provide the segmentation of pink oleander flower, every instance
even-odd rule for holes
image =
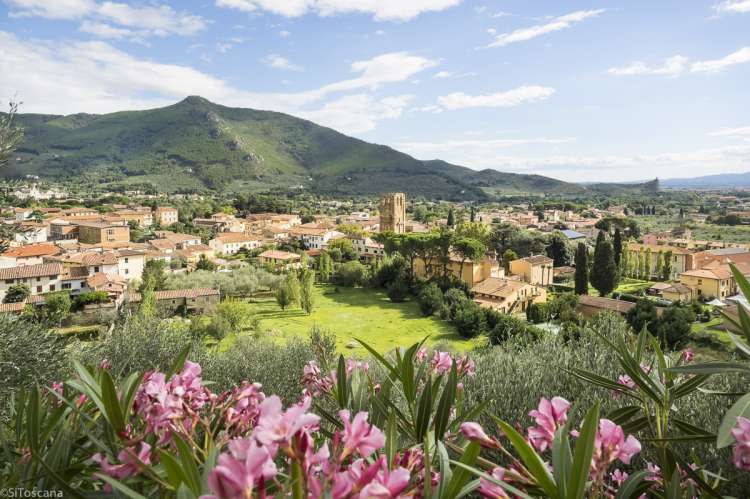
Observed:
[[[450,371],[452,364],[452,358],[449,352],[445,352],[435,351],[432,360],[431,365],[434,371],[438,374]]]
[[[427,357],[428,351],[426,347],[422,347],[417,351],[416,355],[416,359],[419,363],[424,362]]]
[[[99,368],[104,370],[108,370],[111,369],[112,365],[110,361],[108,359],[104,358],[99,364]]]
[[[736,441],[733,452],[733,464],[739,469],[746,470],[750,470],[750,420],[743,417],[737,417],[737,424],[731,431],[732,435]]]
[[[538,409],[530,411],[528,415],[535,419],[537,426],[528,428],[527,432],[529,440],[534,447],[541,452],[545,451],[551,444],[554,438],[555,431],[567,421],[567,412],[570,406],[569,402],[563,398],[559,397],[553,397],[551,401],[543,397],[539,403]]]
[[[333,379],[329,376],[323,376],[323,375],[319,367],[315,361],[311,361],[303,367],[303,376],[301,382],[305,389],[305,393],[314,396],[324,393],[328,393],[332,390],[334,383]]]
[[[208,389],[204,387],[200,376],[202,368],[198,364],[186,361],[182,371],[174,375],[167,383],[164,373],[158,372],[151,372],[147,373],[137,392],[134,405],[136,412],[142,416],[147,424],[147,431],[158,435],[160,445],[170,440],[173,432],[184,433],[191,432],[199,420],[199,412],[210,402],[215,398]]]
[[[253,435],[260,444],[267,446],[280,445],[284,447],[290,447],[292,438],[299,432],[317,428],[320,418],[314,414],[308,413],[312,402],[311,398],[307,397],[300,403],[290,406],[286,411],[282,411],[282,403],[278,396],[273,395],[265,399],[259,407],[260,414]]]
[[[622,427],[607,419],[600,419],[599,424],[599,428],[595,440],[594,455],[592,461],[592,465],[594,472],[600,472],[606,470],[610,464],[617,460],[625,464],[629,464],[632,456],[640,452],[642,446],[637,439],[631,435],[625,436]]]
[[[136,451],[135,446],[126,448],[119,452],[117,458],[120,464],[111,464],[103,454],[99,453],[92,456],[92,460],[98,463],[103,473],[111,477],[119,480],[139,474],[144,466],[151,464],[150,454],[151,448],[147,443],[141,442],[140,451]]]
[[[231,440],[228,445],[229,453],[223,453],[218,457],[217,466],[209,473],[208,484],[214,495],[205,497],[215,499],[226,499],[249,498],[256,487],[263,487],[264,482],[273,479],[278,472],[272,456],[267,447],[262,446],[250,438]]]
[[[689,349],[685,349],[681,354],[681,360],[685,363],[689,363],[693,360],[694,356],[693,350]]]
[[[346,371],[348,375],[358,369],[364,372],[369,371],[369,362],[359,361],[355,359],[348,359],[346,362]]]
[[[619,487],[627,480],[629,476],[628,473],[624,472],[619,469],[615,469],[610,475],[611,480]]]
[[[383,465],[378,473],[373,480],[362,488],[359,495],[360,498],[379,498],[386,499],[397,498],[407,487],[411,478],[409,471],[403,468],[398,468],[394,470],[389,470],[383,459],[382,461]]]
[[[239,387],[235,387],[230,396],[231,406],[226,410],[225,417],[226,427],[227,433],[234,435],[241,435],[255,427],[258,418],[260,414],[259,406],[265,398],[265,394],[260,390],[262,386],[258,383],[251,383],[244,381]]]
[[[630,376],[626,375],[622,375],[618,377],[617,383],[626,387],[630,389],[635,389],[636,385],[635,383]]]
[[[468,439],[477,442],[486,447],[495,447],[495,441],[489,437],[478,423],[474,422],[465,422],[460,425],[460,430],[463,436]]]
[[[468,375],[466,376],[475,376],[476,366],[473,360],[471,360],[468,356],[464,356],[457,359],[457,374],[460,376]]]
[[[646,470],[648,471],[649,475],[644,479],[648,481],[657,482],[661,481],[661,472],[660,467],[653,463],[647,462]]]
[[[498,498],[507,499],[509,497],[505,491],[501,486],[494,483],[483,477],[480,477],[480,485],[478,491],[483,497],[490,498]],[[494,467],[490,476],[498,481],[504,481],[505,469],[501,467]]]
[[[341,457],[342,459],[356,451],[361,456],[365,458],[369,457],[375,450],[382,448],[385,444],[385,436],[381,430],[368,422],[368,412],[358,412],[350,422],[350,412],[347,410],[340,410],[339,414],[344,426],[344,430],[342,440],[344,445],[344,449]]]

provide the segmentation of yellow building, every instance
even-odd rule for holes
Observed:
[[[717,298],[721,300],[737,293],[737,287],[728,266],[718,266],[720,267],[699,269],[687,271],[680,274],[680,284],[686,286],[691,289],[692,294],[692,298],[701,298],[710,299]]]
[[[390,193],[381,196],[380,203],[380,232],[387,232],[402,233],[406,232],[405,226],[406,220],[406,203],[405,194],[401,193]]]
[[[100,244],[104,246],[108,244],[123,242],[130,242],[129,226],[121,224],[114,224],[106,222],[81,222],[77,224],[78,226],[78,238],[79,242],[89,244]]]
[[[547,295],[545,288],[520,281],[503,278],[491,277],[472,287],[475,302],[484,308],[491,308],[503,313],[516,313],[525,312],[529,305],[533,303],[546,303]]]
[[[455,256],[452,256],[448,265],[448,274],[456,278],[461,280],[471,287],[484,280],[491,277],[502,277],[503,273],[496,260],[487,257],[478,262],[467,260],[462,264],[461,259]],[[414,271],[416,276],[422,278],[430,278],[440,274],[442,271],[442,263],[434,259],[430,259],[426,262],[420,258],[415,259]]]
[[[510,261],[510,270],[511,274],[521,276],[524,281],[533,285],[547,286],[552,284],[554,271],[552,258],[542,255],[537,255]]]
[[[647,255],[650,249],[651,258],[650,267],[651,273],[650,277],[659,279],[663,276],[656,275],[658,264],[659,255],[661,252],[663,258],[669,252],[671,252],[671,272],[670,279],[675,279],[682,273],[686,271],[693,270],[695,267],[693,255],[694,252],[681,247],[656,244],[649,244],[631,243],[627,245],[628,256],[632,262],[638,262],[639,255]]]

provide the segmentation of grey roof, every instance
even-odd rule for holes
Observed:
[[[573,230],[567,229],[560,231],[569,239],[575,239],[586,238],[585,234],[584,234]]]

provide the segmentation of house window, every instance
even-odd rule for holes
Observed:
[[[12,284],[14,283],[14,279],[6,279],[5,282],[7,284]]]
[[[36,288],[36,292],[38,293],[42,293],[43,291],[43,287],[41,286],[37,286]]]
[[[52,284],[49,285],[49,289],[52,293],[52,291],[55,291],[56,285]]]
[[[129,263],[129,259],[126,257],[124,260],[125,265],[126,264]]]
[[[128,275],[129,273],[129,269],[125,269],[124,273],[126,274],[124,275]]]
[[[71,283],[63,283],[62,285],[62,289],[71,289],[72,287]]]
[[[94,268],[94,272],[96,273],[100,272],[100,268],[99,266],[95,266]]]

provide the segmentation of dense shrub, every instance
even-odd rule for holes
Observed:
[[[550,318],[550,308],[547,303],[531,303],[527,308],[526,312],[527,320],[532,323],[537,324],[547,322]]]
[[[524,321],[512,315],[506,314],[498,314],[495,325],[488,333],[489,340],[491,344],[496,345],[515,337],[520,337],[526,340],[535,340],[543,336],[544,332],[540,329],[530,325]]]
[[[221,291],[222,297],[231,296],[241,297],[250,296],[260,291],[273,290],[277,288],[283,277],[258,268],[250,267],[243,267],[227,272],[212,272],[204,270],[198,270],[188,273],[173,274],[169,275],[165,284],[165,289],[215,288]]]
[[[367,269],[363,264],[358,261],[351,261],[340,265],[336,270],[334,277],[334,283],[341,286],[347,287],[364,286],[367,282]]]
[[[443,304],[443,294],[438,286],[432,282],[422,287],[418,294],[417,300],[422,314],[429,317],[439,311]]]
[[[399,253],[391,257],[386,257],[377,263],[373,271],[371,282],[373,287],[382,288],[388,288],[391,284],[400,279],[404,280],[408,273],[408,263]]]
[[[695,320],[695,316],[692,309],[688,306],[676,304],[666,308],[659,319],[656,332],[657,335],[667,347],[674,348],[682,344],[688,337],[691,331],[691,325]]]
[[[645,327],[647,327],[649,331],[653,333],[656,331],[658,318],[655,304],[650,299],[641,299],[637,301],[636,306],[629,310],[625,317],[628,323],[635,332],[639,332]]]
[[[387,293],[390,300],[395,303],[399,303],[404,302],[409,294],[409,286],[404,278],[399,277],[395,281],[391,282],[387,289]]]
[[[452,320],[454,319],[458,309],[464,305],[469,299],[467,295],[462,291],[456,288],[450,288],[444,295],[444,303],[446,307],[449,311],[448,318]]]
[[[472,301],[467,299],[461,305],[457,306],[454,316],[453,321],[459,335],[465,338],[472,338],[480,335],[486,332],[486,326],[485,313],[479,305]]]

